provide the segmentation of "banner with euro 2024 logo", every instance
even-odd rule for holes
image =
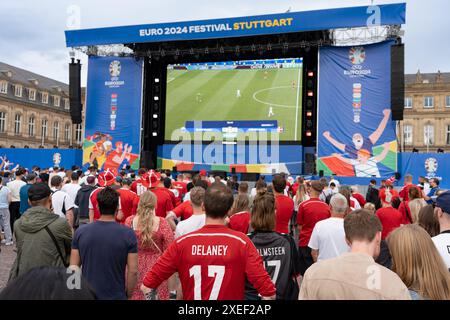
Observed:
[[[348,47],[321,47],[319,55],[319,80],[318,121],[317,172],[323,171],[325,175],[349,176],[370,178],[375,177],[390,178],[397,170],[397,146],[395,122],[391,120],[391,98],[390,94],[391,86],[391,40],[381,43],[369,45]]]
[[[91,56],[89,60],[88,71],[85,137],[83,144],[83,162],[84,168],[93,165],[102,170],[109,169],[119,170],[128,165],[135,169],[139,166],[140,143],[141,133],[142,89],[143,63],[141,59],[137,60],[133,57],[97,57]]]

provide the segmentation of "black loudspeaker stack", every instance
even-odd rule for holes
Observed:
[[[405,81],[404,68],[404,44],[401,43],[391,46],[391,102],[392,120],[403,120],[404,104]]]
[[[81,64],[79,59],[76,63],[72,57],[72,61],[69,65],[69,91],[70,109],[71,119],[73,124],[82,124],[82,108],[81,85]]]

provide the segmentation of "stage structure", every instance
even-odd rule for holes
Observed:
[[[121,168],[128,165],[134,168],[141,166],[188,171],[208,170],[253,174],[270,174],[274,172],[286,172],[292,174],[334,174],[357,177],[368,171],[370,175],[390,175],[397,170],[394,115],[398,115],[398,103],[393,106],[394,93],[390,87],[393,65],[391,61],[392,47],[401,46],[401,25],[405,23],[405,3],[374,6],[368,6],[221,19],[66,31],[66,46],[89,55],[86,120],[83,161],[85,166],[94,164],[101,168]],[[373,122],[382,122],[382,134],[368,144],[364,131],[361,143],[351,144],[359,126],[370,132]],[[330,127],[330,139],[325,139],[323,126],[334,122],[335,128]],[[351,114],[352,131],[345,132],[347,115]],[[384,107],[370,105],[383,95]],[[342,73],[334,80],[329,74],[333,72]],[[383,152],[386,142],[390,142],[386,156]],[[368,101],[365,96],[369,87],[372,95]],[[320,87],[326,88],[328,95],[324,97]],[[387,113],[386,108],[392,111],[386,117],[378,118]],[[378,163],[385,166],[377,171]],[[276,136],[276,142],[269,139]]]

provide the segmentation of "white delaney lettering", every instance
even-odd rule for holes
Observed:
[[[206,245],[208,246],[202,245],[193,245],[192,248],[192,255],[195,256],[225,256],[227,253],[228,246],[226,245]]]

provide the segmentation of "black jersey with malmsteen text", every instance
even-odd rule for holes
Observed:
[[[298,285],[295,278],[299,275],[300,265],[300,261],[297,247],[293,238],[289,235],[276,232],[259,232],[250,233],[248,236],[254,244],[262,258],[266,270],[275,284],[277,291],[276,300],[298,300]],[[246,285],[246,296],[252,296],[256,297],[258,293],[247,280]]]

